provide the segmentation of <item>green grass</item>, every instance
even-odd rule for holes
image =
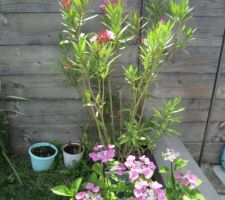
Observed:
[[[78,177],[83,176],[88,173],[90,169],[88,164],[84,160],[77,169],[68,169],[64,168],[61,159],[57,161],[56,168],[45,172],[33,172],[31,166],[29,158],[25,157],[18,156],[14,156],[10,158],[14,163],[19,174],[22,180],[23,184],[22,186],[19,184],[15,176],[12,171],[5,162],[5,161],[0,159],[0,200],[63,200],[68,198],[63,198],[55,195],[51,192],[50,188],[58,185],[63,184],[70,186],[71,182]]]

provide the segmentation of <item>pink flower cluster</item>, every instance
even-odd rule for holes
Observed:
[[[102,199],[100,192],[99,194],[100,189],[97,185],[96,187],[93,183],[87,183],[86,188],[87,191],[83,192],[80,192],[75,195],[75,199],[78,200],[103,200],[103,197]]]
[[[111,168],[110,171],[112,171],[121,176],[124,175],[125,172],[127,168],[126,167],[124,164],[121,163],[119,164],[118,165]]]
[[[152,182],[148,183],[147,181],[140,180],[135,182],[134,195],[135,196],[137,200],[165,200],[167,199],[163,190],[162,185],[157,182]]]
[[[198,180],[197,176],[193,174],[189,171],[188,170],[185,174],[177,173],[175,174],[175,178],[178,180],[181,185],[184,185],[190,187],[191,189],[195,189],[199,184],[198,185]]]
[[[100,5],[99,8],[102,12],[105,12],[105,8],[110,4],[114,7],[117,3],[117,0],[104,0],[103,4]]]
[[[140,158],[136,160],[136,157],[131,155],[129,156],[128,156],[125,163],[124,162],[125,166],[129,169],[129,177],[130,181],[136,181],[139,177],[144,176],[145,179],[150,179],[152,176],[156,167],[154,163],[149,160],[150,159],[145,156],[138,157]]]
[[[93,148],[93,152],[90,153],[89,156],[94,162],[99,161],[101,161],[103,163],[107,163],[109,160],[114,158],[115,156],[115,146],[113,145],[109,145],[106,147],[103,145],[98,145]]]
[[[181,154],[178,152],[176,152],[172,149],[166,149],[166,152],[163,152],[162,155],[165,161],[168,161],[173,162],[180,157]]]
[[[65,10],[69,11],[71,7],[72,3],[72,1],[70,0],[60,0],[61,3]]]
[[[116,38],[114,33],[108,30],[104,30],[102,31],[98,34],[96,34],[89,40],[92,42],[96,42],[96,41],[100,43],[101,44],[103,44],[111,41],[115,39]]]

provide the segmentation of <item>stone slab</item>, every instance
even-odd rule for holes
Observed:
[[[163,160],[162,156],[162,152],[164,152],[167,148],[172,149],[176,151],[181,153],[183,159],[189,160],[189,164],[188,165],[184,170],[189,170],[193,173],[197,175],[203,182],[200,186],[199,189],[200,191],[204,196],[207,200],[220,200],[220,198],[216,191],[211,184],[197,164],[188,151],[181,141],[176,137],[171,135],[170,135],[163,138],[158,142],[156,151],[153,154],[153,155],[158,167],[165,166],[169,166],[170,163]],[[161,177],[163,178],[164,183],[166,183],[166,178],[165,176]]]

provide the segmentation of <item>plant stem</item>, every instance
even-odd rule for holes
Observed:
[[[109,94],[110,106],[110,117],[111,115],[110,119],[111,117],[112,132],[113,132],[112,135],[112,140],[114,143],[115,139],[115,134],[114,136],[115,132],[114,121],[113,104],[112,96],[111,85],[111,81],[109,76],[108,81],[108,90]]]
[[[145,84],[144,88],[140,94],[140,96],[137,101],[135,105],[134,106],[130,119],[131,122],[135,119],[137,112],[138,109],[141,101],[146,93],[146,92],[149,87],[149,83],[150,85],[151,78],[149,78]]]
[[[119,92],[119,96],[120,106],[120,132],[119,130],[120,134],[121,135],[122,135],[123,123],[123,108],[122,101],[121,92]]]
[[[173,163],[171,161],[171,167],[170,165],[171,169],[171,174],[173,187],[174,191],[176,190],[175,186],[175,182],[173,168]]]

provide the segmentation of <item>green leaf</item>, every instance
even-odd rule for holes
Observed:
[[[103,165],[100,163],[95,163],[92,167],[92,169],[95,173],[99,175],[103,175]]]
[[[180,158],[176,160],[174,165],[174,169],[175,171],[185,167],[186,165],[187,167],[188,161],[189,160],[184,160]]]
[[[169,168],[165,166],[166,167],[160,167],[159,172],[159,173],[164,174],[165,173],[169,173],[170,172]]]
[[[198,193],[196,194],[195,195],[195,199],[200,200],[206,200],[204,196],[202,194]]]
[[[71,186],[71,190],[74,196],[76,193],[77,193],[80,187],[82,180],[82,178],[77,178],[72,184]]]
[[[57,186],[51,189],[52,192],[56,194],[61,196],[65,196],[72,197],[73,195],[73,194],[69,188],[63,185],[59,185],[61,186]]]

